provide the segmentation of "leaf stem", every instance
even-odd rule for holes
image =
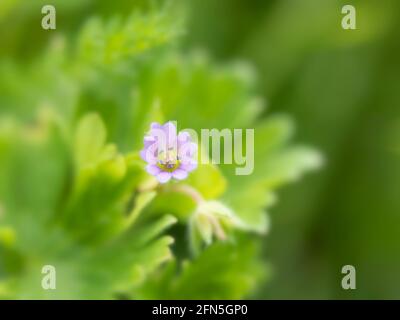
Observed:
[[[165,188],[165,190],[173,192],[176,192],[184,194],[188,196],[198,205],[203,202],[205,201],[202,195],[194,188],[188,185],[182,185],[178,184],[180,185],[171,185]]]

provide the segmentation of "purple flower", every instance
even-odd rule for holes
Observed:
[[[140,154],[143,160],[147,161],[146,171],[157,178],[160,183],[166,183],[172,178],[179,180],[187,179],[188,173],[197,168],[197,162],[195,157],[197,152],[197,145],[192,140],[188,132],[178,132],[175,126],[172,122],[168,122],[163,125],[156,123],[152,123],[149,132],[144,138],[144,147]]]

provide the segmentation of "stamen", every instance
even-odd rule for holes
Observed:
[[[171,172],[178,168],[180,163],[176,152],[172,149],[174,148],[170,149],[166,152],[162,151],[159,152],[157,165],[163,170],[166,171]]]

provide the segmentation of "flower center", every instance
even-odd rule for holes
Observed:
[[[177,168],[179,167],[179,161],[177,153],[173,148],[172,148],[165,151],[161,151],[158,153],[158,157],[157,166],[163,170],[164,171],[172,172],[173,171]]]

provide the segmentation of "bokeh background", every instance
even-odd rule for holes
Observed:
[[[298,139],[316,146],[325,155],[326,165],[322,171],[284,189],[277,206],[272,209],[271,233],[265,240],[265,254],[272,265],[274,273],[271,280],[259,294],[259,298],[400,298],[400,107],[400,40],[400,7],[398,1],[277,0],[273,1],[211,0],[197,0],[192,2],[187,45],[206,47],[221,61],[234,58],[249,60],[255,65],[260,78],[259,89],[268,100],[268,112],[288,112],[295,120]],[[357,289],[346,291],[341,288],[341,267],[346,264],[355,265],[357,272]],[[357,11],[357,30],[342,30],[341,25],[341,7],[346,4],[353,4]]]
[[[271,279],[252,296],[259,299],[327,298],[400,298],[400,61],[400,3],[396,0],[355,0],[347,1],[325,0],[189,0],[183,2],[187,15],[187,27],[181,50],[206,49],[216,61],[246,60],[255,66],[258,76],[258,93],[266,98],[268,106],[266,114],[283,112],[292,115],[296,124],[296,139],[314,146],[322,152],[326,161],[324,168],[299,182],[281,190],[278,203],[271,211],[271,232],[264,238],[263,252],[272,269]],[[23,63],[39,54],[48,40],[45,33],[31,26],[37,25],[39,17],[31,12],[32,6],[37,6],[37,1],[22,1],[17,15],[8,17],[8,8],[14,8],[13,1],[0,0],[0,11],[0,28],[0,59],[11,56]],[[133,1],[57,0],[52,2],[57,8],[57,28],[72,35],[82,24],[88,15],[97,14],[107,17],[117,13],[124,14],[130,7],[146,5],[146,1]],[[353,4],[357,11],[357,30],[342,30],[341,25],[341,9],[344,4]],[[357,289],[345,291],[341,287],[341,267],[347,264],[355,265],[357,272]]]

